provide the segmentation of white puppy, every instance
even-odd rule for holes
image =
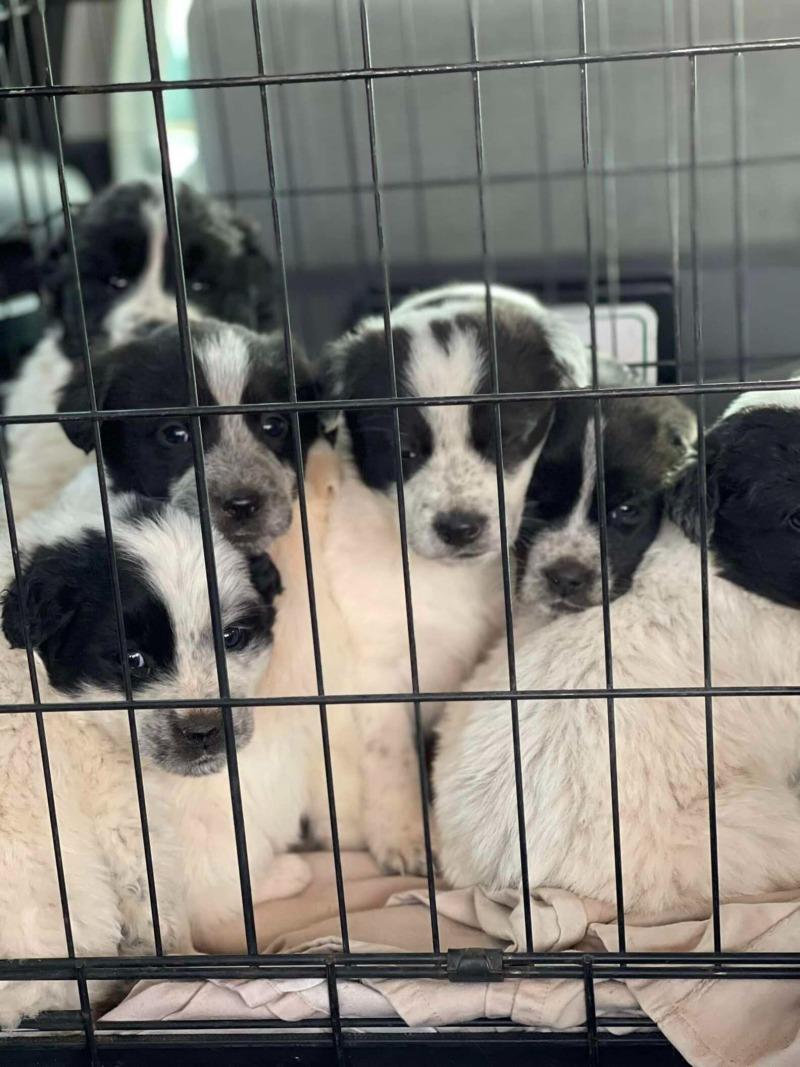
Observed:
[[[712,681],[720,686],[779,686],[797,680],[800,637],[800,482],[797,472],[800,438],[799,395],[741,398],[707,437]],[[705,704],[703,697],[666,696],[655,698],[620,697],[614,702],[625,910],[703,909],[711,898]],[[607,708],[605,698],[562,698],[519,701],[520,741],[530,884],[564,887],[586,897],[615,901]],[[719,696],[713,704],[720,889],[723,897],[796,886],[800,879],[800,806],[794,786],[800,755],[800,717],[795,696]],[[434,778],[442,871],[452,885],[520,886],[521,874],[510,713],[508,700],[452,702],[442,721]],[[692,687],[704,685],[699,548],[667,520],[633,580],[632,589],[612,604],[614,680],[616,687]],[[523,690],[570,690],[605,686],[601,607],[592,607],[579,615],[559,617],[542,630],[529,629],[521,616],[518,637],[518,687]],[[697,535],[697,463],[682,475],[668,499],[673,517],[692,535]],[[496,649],[464,688],[475,692],[507,687],[503,649]]]

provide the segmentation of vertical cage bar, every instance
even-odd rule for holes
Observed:
[[[377,241],[380,260],[384,303],[383,315],[385,340],[389,365],[392,398],[399,396],[391,321],[391,293],[388,258],[384,226],[373,79],[365,76],[364,80],[366,96]],[[409,651],[412,694],[419,693],[419,679],[409,559],[399,416],[399,410],[395,405],[392,409],[392,424],[395,468],[397,472],[396,486],[404,593]],[[431,909],[431,934],[433,953],[439,953],[440,945],[429,813],[430,790],[425,755],[420,700],[413,700],[413,713],[419,772],[427,882]],[[359,0],[364,69],[369,69],[372,65],[369,27],[366,0]]]
[[[553,225],[553,203],[548,118],[550,111],[550,96],[547,82],[548,72],[545,68],[533,71],[533,91],[532,98],[535,129],[536,179],[544,265],[544,293],[547,303],[556,303],[558,296],[558,286],[555,264],[555,241]],[[543,0],[532,0],[531,15],[534,50],[543,57],[546,53],[546,24]]]
[[[132,700],[132,689],[128,665],[123,608],[108,493],[94,379],[74,227],[66,182],[63,146],[57,99],[50,96],[56,147],[56,158],[59,188],[65,229],[78,301],[83,366],[85,371],[90,408],[104,534],[106,539],[124,692],[127,701]],[[127,711],[136,790],[155,949],[157,956],[162,953],[158,906],[151,846],[135,714],[132,708]],[[45,84],[53,86],[53,72],[46,20],[44,0],[37,0],[44,52]]]
[[[682,291],[680,233],[680,187],[678,125],[676,112],[678,73],[671,59],[663,59],[666,148],[666,167],[667,187],[666,192],[667,222],[670,240],[670,269],[673,303],[672,307],[674,342],[675,379],[678,383],[683,381],[682,323],[681,309]],[[662,0],[662,22],[665,47],[672,48],[675,43],[675,21],[674,0]]]
[[[747,249],[747,219],[746,215],[747,175],[743,161],[746,155],[746,102],[745,57],[739,52],[731,56],[733,105],[732,110],[733,152],[734,157],[733,174],[734,246],[735,267],[734,271],[737,372],[740,381],[746,381],[748,373],[749,325],[749,295]],[[745,30],[743,0],[731,0],[732,25],[734,39],[738,42],[745,40]]]
[[[258,951],[239,773],[234,724],[229,698],[230,694],[222,632],[222,621],[215,563],[209,499],[206,481],[200,416],[194,415],[189,419],[201,533],[225,742],[234,828],[234,835],[243,908],[243,920],[248,954],[255,955]],[[152,91],[160,155],[168,235],[172,251],[176,285],[176,303],[179,333],[190,405],[198,407],[198,394],[187,306],[186,282],[183,265],[180,231],[170,157],[163,96],[163,91],[155,88]],[[142,0],[148,59],[152,81],[160,81],[160,69],[154,20],[151,0]]]
[[[689,219],[691,255],[694,368],[697,385],[702,385],[705,379],[702,321],[702,302],[700,268],[699,202],[698,169],[697,165],[699,130],[698,103],[699,94],[697,56],[691,56],[689,60],[690,96],[690,126],[689,149],[690,177]],[[698,498],[700,525],[701,600],[704,686],[709,688],[712,684],[710,619],[709,614],[709,580],[705,426],[706,422],[706,395],[701,391],[697,396],[698,462],[700,473],[698,481]],[[708,693],[705,697],[706,764],[708,793],[711,893],[714,951],[721,952],[721,931],[714,758],[713,697]]]
[[[72,959],[76,957],[74,940],[57,815],[55,797],[43,711],[38,707],[34,713],[36,725],[49,825],[53,849],[55,872],[62,918],[67,956]],[[42,703],[24,591],[23,574],[15,520],[5,461],[0,448],[0,475],[14,577],[20,592],[19,603],[20,613],[25,640],[25,651],[33,701],[37,705]],[[79,975],[77,981],[82,1020],[87,1048],[94,1064],[97,1060],[85,981]]]
[[[45,147],[46,143],[40,114],[38,101],[32,96],[24,96],[24,111],[27,116],[30,143],[32,150],[32,161],[35,165],[39,205],[41,212],[41,221],[48,244],[53,236],[52,230],[51,211],[44,172]],[[33,72],[28,51],[28,46],[22,12],[19,6],[19,0],[10,0],[10,6],[12,31],[20,79],[24,85],[33,85]],[[44,25],[44,12],[40,7],[42,23]],[[50,67],[49,57],[46,64]]]
[[[100,1067],[100,1061],[88,990],[88,985],[83,968],[79,967],[77,974],[77,981],[79,997],[80,1013],[85,1035],[87,1053],[91,1067]]]
[[[22,168],[21,153],[22,136],[14,101],[6,99],[4,103],[4,109],[7,120],[6,125],[10,154],[14,173],[23,231],[24,236],[32,243],[33,235],[32,222]],[[5,44],[0,40],[0,84],[11,84],[10,70]]]
[[[359,191],[357,142],[354,109],[354,100],[351,94],[351,85],[343,83],[340,85],[346,168],[353,208],[353,223],[354,243],[360,265],[366,265],[367,260],[365,212],[361,194]],[[350,65],[349,44],[346,31],[347,23],[347,12],[342,0],[333,0],[333,14],[337,61],[341,70]]]
[[[234,163],[235,157],[227,114],[226,100],[223,94],[227,91],[221,88],[207,90],[212,93],[216,127],[221,143],[222,166],[225,177],[224,199],[234,208],[238,207]],[[218,12],[212,0],[204,0],[202,8],[203,20],[214,79],[223,77],[219,35]]]
[[[340,1009],[338,996],[337,979],[334,961],[330,960],[326,962],[325,972],[329,1003],[329,1012],[333,1044],[337,1067],[346,1067],[347,1061],[343,1041]]]
[[[424,159],[420,116],[422,112],[418,80],[412,76],[405,78],[404,93],[407,129],[409,140],[409,162],[411,182],[413,187],[415,221],[420,259],[427,263],[431,261],[431,243],[426,201],[423,163]],[[413,63],[417,54],[417,45],[418,41],[414,11],[412,3],[405,2],[400,4],[401,36],[406,63]]]
[[[485,290],[485,305],[489,346],[492,392],[500,393],[499,370],[491,285],[493,268],[490,250],[485,189],[485,151],[480,76],[476,70],[472,75],[474,132],[478,183],[478,205],[482,268]],[[501,549],[501,560],[509,685],[512,692],[517,688],[514,624],[506,510],[500,402],[495,402],[493,406],[493,428],[496,450],[496,478]],[[519,703],[517,697],[511,697],[510,703],[520,857],[523,912],[527,952],[533,952],[533,939],[524,799],[519,730]],[[478,45],[476,12],[474,0],[469,0],[468,10],[471,56],[473,62],[478,62]]]
[[[281,219],[277,191],[269,102],[266,86],[260,85],[260,96],[275,244],[281,283],[281,294],[285,350],[290,388],[290,400],[297,401],[297,395],[291,315]],[[309,531],[303,461],[298,413],[292,415],[293,440],[298,464],[297,476],[301,525],[310,615],[315,674],[318,696],[323,697],[325,692],[311,547]],[[349,953],[349,939],[344,886],[329,735],[327,708],[324,702],[319,703],[319,712],[328,805],[330,817],[335,879],[343,950]],[[259,73],[264,73],[264,58],[260,19],[257,0],[251,0],[251,12]]]
[[[305,241],[301,208],[304,193],[300,190],[294,138],[294,127],[286,105],[288,86],[277,86],[276,93],[277,110],[281,135],[282,157],[285,166],[288,190],[291,194],[288,198],[289,221],[291,232],[294,264],[298,267],[303,267],[306,263]],[[283,23],[282,7],[280,3],[267,2],[265,23],[273,61],[281,74],[285,71],[285,33]]]
[[[600,64],[598,71],[600,83],[600,122],[602,154],[601,159],[601,178],[603,194],[603,220],[606,266],[606,289],[610,321],[612,354],[615,361],[619,360],[618,311],[621,294],[619,223],[616,171],[613,87],[614,64]],[[608,0],[598,0],[599,49],[604,52],[611,52],[610,16]]]
[[[591,956],[585,956],[582,961],[584,996],[586,1015],[587,1059],[591,1067],[599,1067],[600,1059],[597,1029],[597,1021],[593,969],[593,962]]]
[[[618,924],[619,952],[625,952],[626,946],[617,763],[613,660],[610,614],[610,596],[602,408],[602,400],[598,397],[593,402],[593,426],[595,441],[598,520],[601,568],[602,610],[606,685],[609,693],[606,699],[609,746],[610,784],[617,920]],[[596,322],[597,285],[591,211],[591,192],[589,171],[591,156],[591,134],[589,118],[589,95],[586,63],[579,63],[584,216],[587,275],[587,297],[589,306],[592,373],[592,388],[598,389],[598,366]],[[587,49],[585,0],[578,0],[579,51],[583,56]]]

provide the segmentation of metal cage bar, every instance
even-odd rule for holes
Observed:
[[[96,413],[97,403],[74,226],[66,181],[65,165],[58,102],[52,97],[51,102],[59,189],[71,268],[76,288],[82,349],[81,356],[86,379],[90,410]],[[103,446],[98,422],[94,421],[92,427],[103,527],[106,541],[117,635],[117,641],[126,700],[132,701],[132,688],[127,657],[124,617],[107,482],[105,475]],[[147,810],[134,708],[130,706],[128,710],[128,721],[138,809],[141,831],[155,950],[160,956],[162,948],[153,860],[149,835]],[[44,0],[37,0],[37,4],[44,56],[45,78],[48,83],[53,82],[53,71]]]
[[[598,394],[593,403],[593,424],[596,465],[596,490],[601,571],[603,639],[606,682],[609,693],[606,697],[615,888],[619,949],[625,951],[625,918],[617,761],[612,637],[610,615],[610,594],[603,430],[602,399]],[[584,227],[587,271],[586,288],[589,308],[592,386],[596,391],[599,386],[596,316],[597,296],[597,283],[591,210],[591,191],[588,174],[585,174],[583,188]],[[586,169],[591,157],[588,74],[585,64],[580,66],[580,115],[582,158]],[[577,0],[579,46],[582,53],[586,50],[586,0]]]
[[[331,70],[284,74],[246,75],[165,80],[159,77],[148,81],[135,81],[86,85],[73,84],[47,85],[18,85],[0,88],[0,97],[55,96],[160,91],[227,87],[349,81],[372,81],[387,78],[465,73],[572,66],[642,61],[655,59],[686,58],[719,55],[790,51],[800,48],[800,36],[787,36],[778,38],[677,47],[633,50],[609,54],[599,52],[553,57],[486,60],[472,62],[429,64],[381,67],[366,66],[344,70]]]
[[[705,419],[705,395],[701,390],[697,399],[698,461],[701,476],[698,480],[698,496],[700,539],[701,602],[703,671],[705,685],[710,688],[712,684],[711,640],[709,610],[709,571],[708,544],[709,530],[707,504]],[[705,713],[707,778],[709,817],[710,875],[714,946],[716,951],[721,951],[720,903],[716,807],[716,791],[714,767],[713,700],[711,693],[704,696]],[[693,328],[695,376],[698,383],[702,385],[704,377],[699,233],[699,198],[696,172],[690,172],[689,222],[691,253]],[[690,160],[696,159],[699,133],[698,98],[699,93],[697,59],[693,57],[689,59],[690,93],[690,137],[689,142]],[[693,2],[691,12],[697,10]]]
[[[478,204],[481,262],[485,291],[485,307],[489,348],[492,392],[501,393],[491,284],[492,264],[490,252],[484,178],[485,158],[480,75],[477,69],[472,75],[474,128],[478,185]],[[505,635],[510,690],[516,690],[516,660],[507,521],[506,516],[501,415],[499,400],[492,407],[501,560]],[[516,802],[526,949],[532,951],[533,939],[524,797],[521,760],[518,699],[511,697],[510,702]],[[474,0],[469,0],[468,9],[471,58],[476,62],[478,57],[477,21]]]
[[[388,255],[384,225],[374,88],[371,78],[364,80],[366,96],[376,233],[382,282],[384,330],[392,398],[398,397],[398,384],[391,319],[391,292]],[[420,689],[408,545],[399,410],[392,407],[392,431],[394,462],[396,474],[396,495],[401,546],[401,559],[412,694]],[[421,703],[416,694],[411,702],[418,764],[427,881],[431,912],[430,925],[433,952],[438,952],[440,945],[429,809],[430,789],[425,758]],[[367,0],[359,0],[363,62],[365,69],[371,69],[371,47]],[[353,408],[349,400],[345,407]]]
[[[289,391],[291,400],[297,401],[297,391],[288,282],[287,278],[282,226],[278,201],[275,194],[276,182],[269,104],[266,87],[259,88],[276,252],[279,267],[285,355],[290,386]],[[309,531],[302,451],[298,412],[292,414],[293,443],[298,464],[297,483],[308,597],[311,620],[311,631],[316,683],[319,697],[324,697],[325,692],[311,548]],[[336,805],[326,704],[319,703],[320,725],[326,783],[327,798],[330,817],[334,867],[340,927],[344,952],[350,951],[344,884],[336,814]],[[251,0],[251,12],[259,71],[264,69],[263,43],[257,0]]]
[[[219,687],[231,798],[235,843],[243,909],[243,921],[248,952],[253,955],[257,950],[257,940],[235,736],[222,631],[222,621],[214,555],[213,538],[206,480],[200,416],[196,414],[190,418],[190,429],[200,525],[207,582],[217,676]],[[152,93],[160,153],[168,235],[171,244],[176,283],[176,306],[182,354],[190,403],[198,406],[198,394],[187,303],[186,281],[184,272],[179,221],[169,151],[163,95],[159,89],[153,88]],[[160,77],[160,72],[152,0],[142,0],[148,60],[152,77],[156,82]]]

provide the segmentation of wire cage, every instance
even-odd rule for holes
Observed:
[[[206,0],[185,5],[193,62],[182,66],[164,60],[168,4],[153,0],[115,5],[127,37],[110,45],[109,4],[8,0],[0,5],[0,96],[18,229],[40,258],[62,224],[79,285],[72,209],[87,196],[65,128],[90,107],[115,115],[117,177],[156,167],[163,186],[189,405],[159,412],[185,415],[190,423],[224,729],[247,949],[242,955],[177,957],[162,953],[135,710],[154,705],[134,699],[129,675],[119,707],[128,713],[156,942],[155,957],[88,959],[75,955],[47,746],[47,717],[66,708],[40,701],[34,652],[27,641],[33,703],[4,705],[0,713],[30,712],[37,724],[68,953],[65,959],[0,960],[0,979],[77,982],[80,1016],[53,1016],[0,1039],[5,1063],[34,1063],[308,1063],[502,1062],[603,1063],[683,1063],[647,1020],[597,1015],[593,988],[600,979],[798,979],[800,955],[727,952],[721,927],[714,794],[714,703],[733,690],[714,685],[710,647],[707,550],[701,537],[704,683],[701,687],[640,691],[614,688],[601,433],[596,432],[606,687],[569,694],[607,701],[619,940],[618,953],[534,953],[520,785],[518,702],[562,697],[561,692],[517,690],[508,538],[504,512],[502,454],[497,463],[510,688],[480,697],[507,698],[514,728],[527,951],[509,954],[441,949],[427,802],[424,807],[432,951],[420,954],[362,954],[350,951],[327,722],[331,705],[374,702],[375,693],[326,696],[302,470],[298,479],[318,694],[315,698],[234,699],[228,687],[198,403],[176,201],[176,176],[200,165],[207,188],[265,223],[278,278],[278,300],[291,386],[290,402],[229,409],[287,412],[299,444],[299,415],[311,405],[297,399],[292,338],[299,335],[311,352],[367,310],[382,312],[392,362],[391,308],[407,289],[463,275],[484,281],[489,322],[494,280],[536,289],[550,302],[582,304],[593,358],[593,387],[562,394],[593,399],[596,430],[607,398],[668,393],[686,398],[696,409],[702,470],[705,427],[735,391],[797,387],[790,378],[797,311],[793,233],[785,231],[799,146],[790,144],[800,25],[793,4],[665,0],[617,9],[609,0],[486,2],[447,0],[441,12],[409,0],[335,0],[328,4]],[[614,732],[616,699],[671,695],[697,696],[705,702],[714,952],[706,953],[627,953]],[[231,708],[293,703],[318,706],[325,761],[343,952],[332,955],[263,955],[258,949]],[[421,1033],[393,1019],[349,1019],[339,1010],[338,983],[374,978],[425,978],[439,981],[570,978],[583,986],[587,1024],[577,1031],[539,1032],[496,1019]],[[194,1023],[119,1024],[93,1020],[87,991],[90,981],[168,978],[324,978],[329,993],[330,1019],[288,1026],[217,1019]],[[653,343],[633,383],[601,388],[598,377],[598,323],[607,319],[612,350],[627,300],[657,311]],[[419,691],[402,479],[397,490],[413,689],[380,700],[415,708],[422,798],[430,796],[419,710],[425,699],[464,699],[464,693],[430,694]],[[84,360],[119,634],[123,612],[100,435],[101,420],[141,417],[143,410],[99,410],[84,321]],[[99,52],[116,56],[104,77],[89,77],[63,59],[70,13]],[[497,427],[502,406],[520,398],[499,391],[495,337],[490,330],[492,390],[478,400],[492,405]],[[16,578],[21,576],[12,498],[4,463],[0,468]],[[392,410],[395,455],[400,456],[397,379],[391,396],[347,404]],[[0,422],[69,421],[86,413],[1,418]],[[263,155],[249,168],[242,138],[263,141]],[[36,271],[14,274],[20,291],[37,289]],[[412,401],[414,405],[477,402],[463,396]],[[147,131],[124,118],[148,113]],[[706,530],[705,493],[700,492],[701,528]],[[800,693],[788,677],[781,693]]]

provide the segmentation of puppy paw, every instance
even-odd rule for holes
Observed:
[[[427,876],[427,866],[422,829],[408,828],[398,831],[379,841],[370,843],[370,851],[383,872],[387,874],[416,875],[422,877]]]

